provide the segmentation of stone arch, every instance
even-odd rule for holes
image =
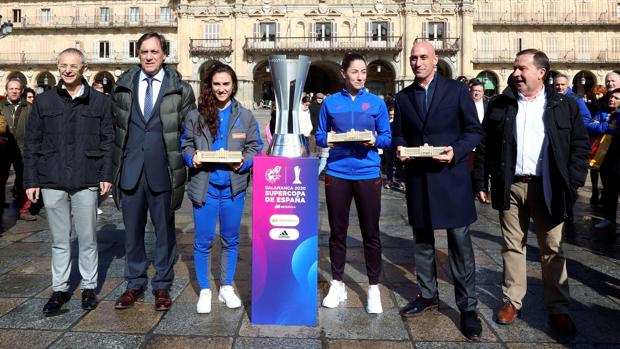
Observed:
[[[104,92],[104,93],[109,94],[113,90],[115,83],[115,79],[112,73],[111,73],[107,71],[101,71],[94,75],[92,79],[92,83],[98,82],[103,84]]]
[[[370,92],[377,95],[381,95],[385,97],[395,94],[395,90],[394,82],[396,79],[396,74],[391,64],[381,59],[377,59],[369,63],[367,69],[367,77],[366,86]]]
[[[560,74],[565,75],[565,74],[559,71],[551,70],[550,70],[548,74],[547,80],[546,83],[550,85],[553,85],[553,80],[555,77],[556,76]]]
[[[48,71],[44,71],[44,72],[39,73],[36,78],[36,87],[41,87],[45,91],[50,89],[54,86],[56,85],[56,79],[54,75]]]
[[[583,70],[576,73],[572,81],[572,88],[575,93],[583,97],[587,92],[591,90],[593,86],[597,83],[597,79],[595,75],[591,71]]]
[[[254,102],[258,105],[268,108],[275,102],[272,79],[270,73],[268,60],[265,59],[256,63],[252,72],[254,82],[253,95]]]
[[[452,62],[446,59],[440,57],[438,60],[437,67],[437,72],[441,75],[450,79],[454,78],[455,73],[456,69]]]
[[[321,60],[313,60],[308,73],[308,75],[304,89],[305,92],[309,92],[316,93],[320,92],[326,94],[340,91],[344,86],[344,81],[340,73],[340,65],[332,60],[325,59]]]
[[[481,71],[476,77],[476,78],[483,83],[486,96],[492,96],[499,93],[499,79],[497,73],[489,70]]]

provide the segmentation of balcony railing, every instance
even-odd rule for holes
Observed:
[[[96,16],[61,16],[39,17],[31,17],[23,16],[20,22],[14,23],[14,30],[20,30],[54,28],[97,28],[120,27],[141,27],[145,26],[152,27],[177,27],[176,17],[172,16],[140,15],[142,16],[120,15],[111,15],[106,17]]]
[[[399,36],[391,36],[380,38],[369,36],[350,36],[346,37],[326,38],[322,40],[315,37],[275,37],[272,41],[259,37],[254,37],[246,38],[244,48],[246,52],[293,52],[345,52],[349,51],[368,52],[385,52],[394,54],[402,51],[402,38]]]
[[[430,38],[426,38],[416,38],[415,43],[426,41],[432,45],[436,52],[441,53],[453,53],[457,52],[460,48],[460,38],[444,38],[440,39]]]
[[[233,50],[232,43],[232,39],[190,39],[190,55],[200,55],[216,53],[225,54],[230,54]]]
[[[615,12],[586,12],[588,13],[576,12],[552,13],[542,10],[538,12],[478,12],[474,20],[474,25],[549,25],[553,26],[562,25],[572,26],[577,25],[599,25],[620,24],[620,19]]]
[[[60,52],[29,52],[23,51],[21,52],[0,52],[0,65],[18,65],[41,64],[57,64],[57,57]],[[107,57],[101,57],[100,52],[84,52],[88,63],[91,64],[137,64],[140,60],[136,57],[130,57],[129,52],[123,51],[111,51]],[[167,55],[165,62],[168,63],[174,64],[178,63],[178,58],[174,55]]]
[[[573,50],[560,50],[556,51],[548,51],[546,52],[552,64],[555,63],[569,63],[592,64],[607,63],[620,64],[620,51],[600,50],[591,50],[587,52],[577,52]],[[495,50],[483,51],[475,50],[474,53],[473,63],[513,63],[516,55],[516,51],[506,50]]]

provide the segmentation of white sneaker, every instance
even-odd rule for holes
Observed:
[[[594,227],[597,229],[609,229],[615,227],[616,223],[608,219],[605,219],[595,225]]]
[[[210,313],[211,309],[211,305],[212,293],[210,289],[201,289],[199,299],[197,303],[197,313]]]
[[[367,305],[366,309],[369,314],[379,314],[383,312],[382,308],[380,290],[378,285],[371,285],[368,290],[367,301]]]
[[[220,287],[218,299],[219,301],[224,303],[229,308],[237,308],[241,306],[241,301],[235,293],[234,289],[231,285],[228,285]]]
[[[336,308],[339,304],[341,302],[347,299],[347,295],[346,286],[341,282],[333,279],[330,283],[330,288],[327,295],[323,300],[322,305],[327,308]]]

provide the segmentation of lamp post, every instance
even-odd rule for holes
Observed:
[[[0,27],[1,28],[0,35],[0,39],[1,39],[12,33],[13,29],[13,24],[9,19],[9,21],[2,23]],[[2,19],[2,15],[0,15],[0,23]]]

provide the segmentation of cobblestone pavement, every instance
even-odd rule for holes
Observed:
[[[194,276],[193,257],[193,222],[190,203],[186,200],[176,217],[178,252],[172,296],[176,302],[168,313],[155,312],[151,295],[130,310],[118,311],[113,309],[114,300],[125,288],[123,277],[124,255],[122,217],[110,198],[104,202],[98,224],[99,260],[99,286],[97,290],[101,303],[94,311],[86,312],[80,308],[79,278],[77,256],[74,252],[72,280],[73,298],[58,316],[45,317],[41,309],[51,293],[50,240],[44,209],[36,222],[15,221],[17,214],[12,206],[5,210],[3,231],[0,236],[0,348],[341,348],[450,348],[473,347],[493,348],[620,347],[620,236],[614,232],[600,233],[591,228],[598,219],[587,203],[589,188],[583,188],[577,205],[573,226],[566,230],[564,247],[567,255],[572,301],[569,308],[578,326],[578,335],[572,339],[559,336],[550,330],[543,304],[539,250],[533,233],[528,237],[528,290],[522,317],[510,326],[497,325],[493,320],[493,312],[501,303],[502,259],[497,212],[486,206],[478,205],[479,220],[470,227],[476,255],[479,310],[484,323],[481,343],[468,343],[458,329],[458,317],[447,264],[447,241],[444,232],[437,232],[437,263],[440,281],[441,311],[404,321],[396,311],[417,293],[413,255],[414,241],[406,220],[405,194],[396,190],[383,192],[381,224],[384,266],[381,288],[384,314],[368,315],[364,309],[367,286],[361,236],[354,208],[351,213],[345,281],[349,292],[349,300],[339,309],[318,308],[319,327],[256,326],[250,323],[251,261],[251,197],[247,199],[241,231],[239,263],[234,285],[243,299],[244,307],[232,311],[219,304],[215,293],[212,313],[205,315],[196,314],[195,307],[199,290]],[[319,301],[326,293],[329,279],[328,226],[322,186],[320,190]],[[215,284],[219,285],[217,264],[211,269]],[[147,233],[147,246],[153,247],[152,233]]]

